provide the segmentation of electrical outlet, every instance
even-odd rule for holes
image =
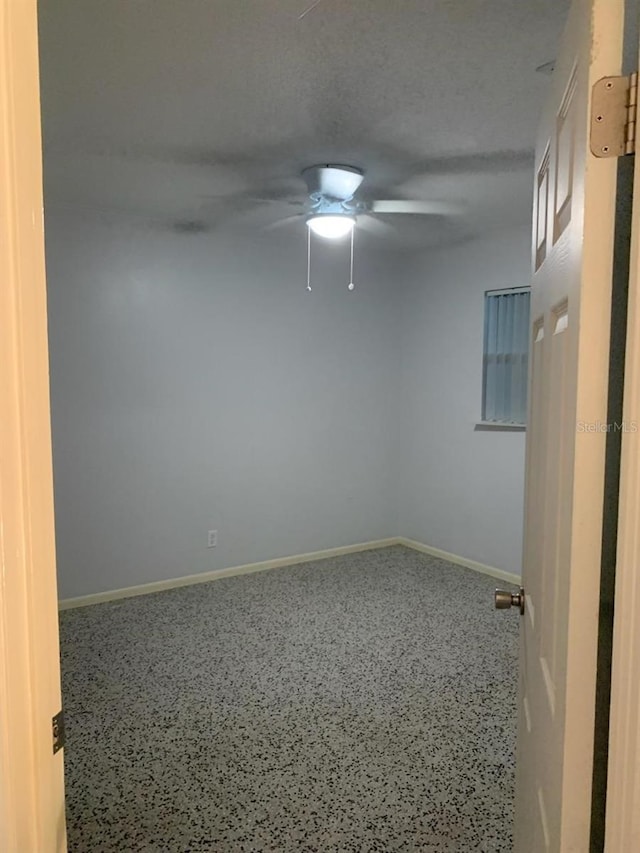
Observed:
[[[217,546],[217,530],[208,530],[208,542],[207,547],[212,548]]]

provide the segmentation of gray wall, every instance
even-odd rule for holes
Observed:
[[[59,596],[65,598],[322,549],[400,535],[509,571],[520,571],[525,434],[474,432],[480,413],[484,290],[528,282],[529,235],[526,228],[501,237],[402,258],[365,245],[357,256],[355,293],[346,291],[346,244],[317,247],[312,295],[305,291],[305,241],[269,235],[261,239],[176,235],[118,228],[55,214],[46,220]],[[208,529],[218,529],[218,548],[206,548]]]
[[[314,292],[306,293],[306,241],[269,237],[252,241],[143,232],[86,223],[59,215],[47,219],[52,409],[59,593],[64,598],[395,535],[397,528],[397,408],[399,360],[399,302],[392,282],[397,263],[370,250],[359,256],[356,271],[357,291],[347,292],[348,246],[326,244],[316,252]],[[218,529],[218,548],[207,549],[207,529]]]
[[[402,357],[399,534],[434,547],[518,574],[521,566],[525,433],[473,431],[481,416],[482,357],[483,345],[483,298],[485,290],[525,285],[530,281],[530,235],[528,227],[486,239],[419,255],[412,260],[403,291],[401,327]]]

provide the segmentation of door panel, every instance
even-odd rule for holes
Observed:
[[[597,159],[589,153],[588,133],[591,85],[600,77],[621,73],[624,0],[574,0],[559,52],[537,139],[532,246],[530,413],[528,426],[523,583],[526,590],[525,613],[521,622],[518,756],[516,806],[516,850],[520,853],[551,851],[587,851],[589,847],[600,566],[607,404],[611,281],[615,216],[616,161]]]

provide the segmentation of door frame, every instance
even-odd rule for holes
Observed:
[[[62,753],[51,756],[50,718],[56,711],[56,671],[48,678],[41,673],[58,647],[49,402],[42,194],[42,163],[38,69],[36,0],[0,0],[0,297],[0,604],[0,831],[9,853],[25,850],[65,851]],[[616,853],[640,846],[640,222],[640,214],[635,214],[632,244],[623,423],[638,430],[623,435],[612,681],[606,851]],[[640,188],[640,158],[635,157],[635,186]]]
[[[36,0],[0,0],[0,515],[0,834],[4,851],[56,853],[66,850],[62,752],[53,753],[52,718],[61,708],[53,506],[43,214],[37,12]]]
[[[623,421],[613,634],[613,645],[605,848],[608,853],[622,853],[640,848],[640,153],[634,163],[634,197],[630,259],[627,331],[625,358]],[[636,150],[640,152],[640,125],[636,135]]]

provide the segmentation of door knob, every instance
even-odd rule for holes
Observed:
[[[516,593],[505,590],[496,589],[494,594],[495,608],[498,609],[509,609],[516,606],[519,610],[521,615],[524,614],[525,604],[525,592],[523,587]]]

